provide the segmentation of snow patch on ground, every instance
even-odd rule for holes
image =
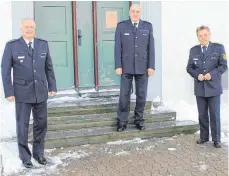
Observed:
[[[76,152],[74,151],[70,151],[63,153],[61,153],[55,156],[51,157],[46,157],[49,165],[43,166],[39,164],[32,158],[31,159],[32,162],[34,166],[34,168],[33,168],[27,172],[26,168],[24,168],[20,159],[19,158],[18,150],[16,142],[2,142],[0,145],[4,169],[4,175],[9,175],[15,173],[23,172],[24,174],[22,175],[34,176],[41,175],[45,173],[51,173],[56,172],[56,170],[57,166],[61,165],[66,166],[67,163],[64,162],[64,160],[69,159],[78,159],[89,156],[89,154],[84,151],[81,150]],[[52,152],[56,150],[57,149],[47,149],[49,150],[45,150],[45,152],[51,153]],[[29,147],[32,152],[32,147],[29,143]]]
[[[56,95],[62,95],[75,94],[77,93],[76,90],[64,90],[62,91],[58,91]]]
[[[130,143],[128,144],[133,143],[142,143],[147,141],[149,140],[143,140],[140,138],[135,138],[132,140],[120,140],[112,142],[108,142],[107,144],[110,145],[116,145],[127,144]]]
[[[123,150],[123,151],[116,153],[115,156],[123,156],[130,155],[130,152],[126,151]]]
[[[175,151],[177,149],[175,148],[168,148],[169,151]]]
[[[81,97],[77,97],[76,99],[76,97],[64,96],[65,97],[54,98],[47,100],[50,102],[58,102],[58,103],[62,102],[71,101],[75,101],[77,99],[83,99]]]
[[[81,151],[75,152],[69,151],[66,153],[62,153],[56,156],[62,160],[69,159],[67,158],[72,159],[77,159],[82,158],[88,156],[89,156],[89,154],[85,152],[80,150]]]
[[[145,150],[150,151],[154,148],[156,147],[154,146],[147,146],[145,149]]]

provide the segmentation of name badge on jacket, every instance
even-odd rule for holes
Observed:
[[[24,56],[18,56],[18,59],[24,59],[26,57]]]
[[[41,53],[41,58],[46,58],[46,53]]]
[[[194,63],[196,66],[198,59],[198,58],[193,58]]]

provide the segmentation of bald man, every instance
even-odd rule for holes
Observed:
[[[48,42],[41,39],[35,38],[35,28],[36,26],[34,20],[30,19],[23,19],[20,26],[21,34],[21,38],[7,42],[2,59],[1,67],[3,84],[5,96],[9,102],[15,102],[16,112],[16,126],[19,156],[23,164],[26,168],[31,168],[33,165],[31,161],[31,153],[28,147],[28,133],[31,110],[33,114],[33,150],[32,152],[33,156],[40,164],[45,165],[47,162],[44,156],[44,140],[47,129],[47,107],[48,91],[50,96],[54,96],[56,91],[56,82],[52,62],[49,51]],[[11,70],[13,67],[13,83],[12,85]]]
[[[119,102],[117,127],[117,131],[120,132],[125,130],[127,126],[128,120],[130,101],[130,97],[133,78],[135,79],[136,95],[136,106],[134,112],[135,124],[137,129],[141,130],[145,129],[144,125],[144,121],[143,112],[144,111],[147,93],[148,77],[153,75],[155,68],[155,56],[154,41],[152,24],[148,22],[144,21],[140,19],[141,15],[141,9],[139,5],[134,4],[130,7],[129,14],[130,18],[129,20],[118,23],[115,34],[115,48],[114,52],[115,58],[115,71],[117,75],[121,76],[121,84]]]

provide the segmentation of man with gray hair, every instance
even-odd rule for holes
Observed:
[[[130,109],[130,97],[133,79],[135,79],[136,95],[136,104],[134,112],[134,123],[137,129],[141,130],[145,130],[144,119],[144,110],[146,101],[147,93],[148,80],[149,76],[153,76],[155,68],[155,53],[153,32],[153,28],[151,23],[140,19],[141,15],[141,7],[137,4],[133,4],[130,8],[129,13],[131,19],[124,21],[118,23],[115,34],[115,46],[114,50],[115,62],[115,71],[117,75],[121,76],[121,81],[119,101],[118,112],[117,131],[120,132],[124,131],[127,127],[128,121],[128,117]]]
[[[41,164],[45,165],[47,162],[44,156],[44,140],[47,129],[47,107],[48,91],[50,96],[54,96],[56,91],[56,82],[52,62],[49,51],[48,42],[41,39],[35,38],[35,22],[31,19],[23,19],[20,28],[22,36],[18,39],[7,42],[3,55],[1,67],[2,71],[2,78],[5,96],[9,102],[15,101],[16,113],[16,126],[19,156],[23,164],[26,168],[31,168],[33,165],[31,161],[31,153],[28,147],[28,136],[29,122],[31,111],[32,109],[33,117],[33,149],[32,153],[34,158]],[[13,83],[12,85],[11,72],[11,68],[13,68]]]
[[[196,97],[199,115],[200,133],[200,138],[197,142],[197,144],[203,144],[209,141],[209,115],[210,117],[210,122],[212,139],[216,148],[221,148],[220,142],[221,138],[220,137],[221,130],[220,129],[220,96],[222,93],[222,88],[221,79],[222,75],[227,69],[227,60],[224,47],[222,44],[214,43],[210,42],[210,29],[206,26],[202,26],[197,28],[196,32],[200,45],[193,46],[190,50],[189,60],[187,66],[187,71],[194,79],[194,90]]]

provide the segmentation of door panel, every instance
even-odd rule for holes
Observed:
[[[78,60],[79,80],[79,88],[94,88],[94,61],[93,40],[93,23],[92,6],[92,2],[90,1],[76,1],[76,5],[77,23],[77,27],[78,33],[80,29],[80,31],[82,36],[78,38]]]
[[[129,2],[127,1],[114,2],[110,1],[109,2],[97,1],[97,13],[98,41],[98,62],[99,70],[98,68],[99,78],[99,86],[112,86],[119,85],[120,83],[120,77],[115,75],[114,66],[114,40],[115,30],[118,22],[129,19]]]
[[[50,49],[50,53],[53,61],[53,64],[57,82],[57,88],[66,88],[74,86],[74,76],[73,57],[72,22],[72,5],[70,1],[62,2],[57,2],[53,1],[51,2],[39,1],[41,2],[35,1],[35,10],[36,32],[36,36],[43,39],[48,41]]]

